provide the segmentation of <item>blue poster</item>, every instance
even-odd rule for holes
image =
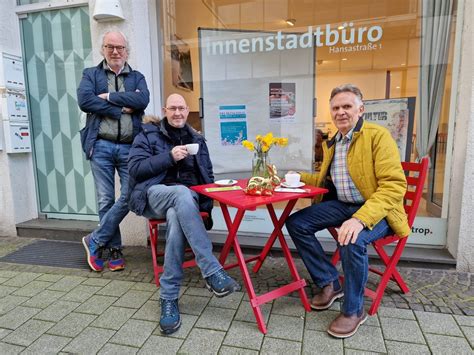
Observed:
[[[219,106],[219,115],[221,135],[221,146],[240,146],[243,140],[247,140],[247,124],[246,105],[233,105],[231,106]]]

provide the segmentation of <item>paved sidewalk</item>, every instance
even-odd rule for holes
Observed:
[[[159,331],[159,291],[153,283],[150,252],[147,248],[134,247],[125,249],[128,264],[125,272],[113,273],[107,271],[97,274],[87,270],[0,263],[0,353],[100,353],[127,354],[160,353],[239,354],[268,353],[278,354],[323,353],[345,354],[366,353],[398,353],[472,354],[474,344],[474,289],[472,285],[472,274],[457,273],[453,270],[437,270],[402,267],[401,272],[411,288],[411,293],[402,296],[394,287],[389,288],[377,315],[369,318],[354,337],[345,340],[333,339],[325,331],[329,323],[337,314],[339,302],[329,311],[305,313],[297,297],[291,295],[263,306],[263,312],[268,325],[268,334],[264,335],[259,332],[246,295],[242,291],[222,299],[211,297],[196,269],[186,269],[185,283],[180,300],[183,322],[181,329],[171,336],[162,336]],[[289,277],[283,258],[268,258],[259,274],[252,276],[258,292],[264,292],[288,281]],[[0,238],[0,256],[5,255],[33,241],[25,238]],[[307,275],[300,260],[295,261],[303,277]],[[229,272],[240,281],[239,269],[233,269]],[[308,293],[315,291],[308,288]]]

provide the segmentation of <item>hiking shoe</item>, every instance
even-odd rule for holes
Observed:
[[[236,291],[240,290],[240,285],[223,270],[225,269],[221,269],[216,272],[210,276],[205,279],[207,288],[209,291],[214,293],[218,297],[223,297],[228,295]]]
[[[110,271],[119,271],[124,269],[125,267],[125,263],[122,252],[120,248],[111,248],[110,250],[108,266]]]
[[[167,335],[171,334],[175,332],[180,328],[181,324],[181,318],[178,305],[178,299],[170,300],[160,299],[161,309],[160,323],[161,333]]]
[[[87,257],[87,261],[91,269],[98,272],[102,271],[104,267],[104,261],[103,257],[104,247],[101,247],[93,241],[90,233],[88,235],[82,238],[82,243],[86,251]]]

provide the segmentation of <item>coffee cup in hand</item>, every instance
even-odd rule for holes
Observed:
[[[197,154],[199,149],[199,144],[197,143],[194,143],[190,144],[186,144],[185,146],[187,150],[188,154],[193,155]]]
[[[300,183],[300,174],[293,172],[289,173],[288,172],[285,176],[285,183],[289,186],[298,186]]]

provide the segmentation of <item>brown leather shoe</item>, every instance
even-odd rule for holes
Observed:
[[[367,315],[364,311],[360,317],[356,315],[346,316],[342,313],[338,315],[335,320],[331,323],[327,331],[331,336],[338,338],[346,338],[350,337],[356,333],[360,325],[364,323],[367,319]]]
[[[334,291],[333,284],[334,283],[330,283],[330,284],[326,286],[317,294],[312,298],[311,303],[311,308],[317,310],[324,310],[329,308],[334,302],[336,300],[344,296],[344,293],[342,287],[339,291]]]

